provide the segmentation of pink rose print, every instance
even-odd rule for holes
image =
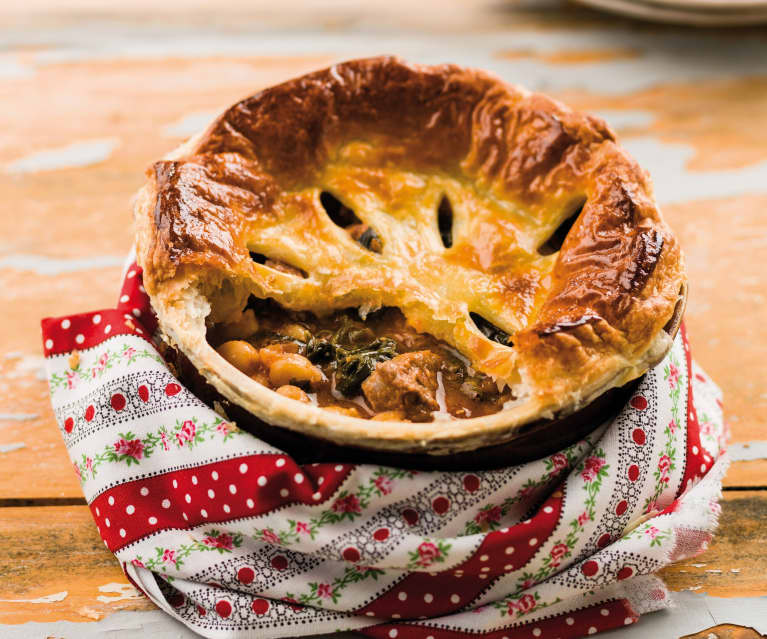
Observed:
[[[671,389],[675,388],[677,384],[679,379],[680,373],[679,369],[672,363],[670,363],[669,366],[668,382]]]
[[[86,457],[85,467],[88,471],[92,472],[93,470],[93,459],[89,457]]]
[[[551,474],[554,474],[568,467],[568,461],[566,456],[562,453],[557,453],[551,457],[551,460],[553,467]]]
[[[142,561],[141,561],[137,559],[132,559],[131,562],[132,565],[136,567],[139,567],[144,568],[145,566]]]
[[[129,456],[136,460],[142,459],[144,446],[142,441],[140,439],[126,440],[121,438],[121,439],[114,443],[114,447],[117,454],[121,456]]]
[[[177,440],[180,446],[182,446],[187,442],[192,443],[195,437],[196,431],[196,427],[193,421],[187,420],[183,422],[180,432],[176,433]]]
[[[164,451],[168,451],[169,449],[169,445],[167,435],[165,431],[161,431],[160,434],[160,438],[162,446]]]
[[[678,426],[675,420],[673,419],[669,422],[668,426],[669,430],[672,435],[675,434],[676,430]]]
[[[495,523],[499,523],[501,519],[502,515],[502,510],[500,506],[497,505],[486,511],[487,519],[490,522]]]
[[[417,563],[422,566],[428,566],[441,557],[441,551],[434,543],[428,542],[422,542],[417,549],[419,555],[419,559]]]
[[[517,612],[521,615],[531,611],[535,608],[536,604],[534,596],[530,594],[526,594],[517,600],[508,602],[508,612],[510,616]]]
[[[269,544],[276,545],[280,545],[281,543],[280,538],[274,532],[269,529],[262,529],[261,534],[262,540]]]
[[[73,463],[73,467],[76,474],[79,480],[82,480],[82,476],[81,471],[77,463]]]
[[[591,456],[586,459],[584,469],[581,473],[581,475],[585,481],[590,482],[596,478],[601,468],[605,465],[605,461],[598,457]]]
[[[321,598],[325,598],[325,599],[333,597],[333,590],[330,584],[324,583],[320,583],[317,588],[317,595]]]
[[[531,578],[529,578],[522,583],[520,588],[521,590],[525,590],[529,588],[535,584],[535,581]]]
[[[204,544],[212,548],[218,548],[227,550],[231,550],[233,547],[233,537],[227,533],[222,533],[216,537],[208,536],[203,539]]]
[[[645,532],[651,539],[654,539],[658,534],[660,532],[659,529],[654,526],[650,526]]]
[[[97,374],[104,371],[108,362],[108,354],[104,351],[99,358],[92,371],[92,377],[95,378]]]
[[[168,564],[176,565],[177,561],[175,555],[175,551],[170,549],[165,549],[162,556],[162,562]]]
[[[651,501],[647,506],[645,510],[646,513],[649,513],[653,511],[658,510],[658,505],[656,501]]]
[[[374,481],[375,486],[382,494],[387,495],[391,493],[393,489],[393,483],[391,479],[384,475],[382,475],[377,477]]]
[[[561,543],[554,546],[550,552],[551,561],[551,565],[555,567],[559,565],[562,558],[566,555],[569,550],[568,545]]]
[[[332,506],[332,511],[338,513],[352,513],[361,514],[361,508],[359,500],[355,495],[347,495],[336,500]]]
[[[307,534],[311,534],[311,531],[309,526],[307,522],[297,522],[296,525],[296,532],[299,533]]]
[[[590,516],[587,511],[583,511],[578,517],[577,521],[580,526],[584,526],[584,524],[590,520]]]
[[[478,511],[473,520],[478,524],[482,524],[486,522],[491,523],[497,523],[501,521],[502,511],[501,507],[496,505],[489,509]]]
[[[670,479],[668,475],[670,469],[671,463],[669,456],[664,454],[664,455],[660,457],[658,464],[658,468],[661,473],[661,481],[668,483]]]
[[[231,426],[228,422],[224,421],[216,425],[216,431],[225,437],[231,431]]]
[[[71,390],[75,388],[79,379],[76,373],[72,371],[66,371],[66,376],[67,390]]]
[[[123,356],[128,359],[132,358],[136,353],[135,349],[131,347],[129,347],[123,352]]]

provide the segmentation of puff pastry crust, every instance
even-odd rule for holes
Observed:
[[[452,66],[419,66],[386,57],[342,63],[264,90],[232,106],[199,135],[150,168],[135,205],[138,259],[164,334],[222,394],[266,422],[346,444],[391,450],[445,453],[507,441],[523,423],[573,412],[605,391],[639,377],[666,354],[672,338],[663,330],[674,314],[687,278],[678,242],[660,215],[648,176],[619,145],[603,120],[575,112],[551,99],[508,84],[484,72]],[[345,308],[398,307],[416,330],[431,334],[461,352],[477,369],[510,386],[517,399],[502,412],[479,418],[421,423],[377,422],[334,414],[278,395],[228,364],[206,341],[206,325],[237,316],[251,295],[274,299],[286,308],[322,314]],[[382,252],[367,251],[329,218],[319,199],[323,190],[335,195],[381,236]],[[453,207],[452,247],[446,248],[440,237],[437,210],[444,195]],[[512,336],[512,347],[487,339],[471,319],[474,312]],[[541,249],[558,227],[577,212],[577,217],[559,251],[548,254]],[[278,271],[251,259],[251,251],[302,269],[306,278]]]

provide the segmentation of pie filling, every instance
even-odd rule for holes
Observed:
[[[492,378],[472,368],[468,360],[449,345],[429,335],[415,331],[397,308],[385,308],[368,314],[363,321],[355,309],[346,309],[324,317],[288,310],[273,301],[251,298],[240,319],[233,323],[215,325],[208,330],[208,341],[227,361],[256,381],[284,396],[349,416],[389,421],[426,421],[483,416],[500,411],[513,397],[508,388],[500,389]],[[505,339],[497,334],[490,338]]]

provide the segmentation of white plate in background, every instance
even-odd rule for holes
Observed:
[[[631,17],[656,21],[709,27],[724,26],[749,25],[767,23],[767,0],[574,0],[581,4]]]

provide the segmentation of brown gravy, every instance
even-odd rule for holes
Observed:
[[[289,311],[272,301],[252,299],[248,306],[256,321],[241,321],[234,325],[218,325],[209,329],[208,340],[215,349],[233,339],[245,341],[260,352],[264,349],[304,356],[323,372],[324,379],[289,383],[305,392],[302,398],[325,408],[358,417],[410,421],[430,421],[434,419],[478,417],[498,412],[512,396],[508,388],[500,391],[492,378],[472,369],[468,360],[447,344],[427,334],[419,333],[409,326],[403,314],[396,308],[386,308],[369,314],[363,322],[355,309],[346,309],[321,318],[310,313]],[[419,378],[427,380],[428,402],[426,406],[415,394],[401,391],[387,406],[387,411],[376,410],[366,394],[364,384],[383,363],[398,382],[407,372],[413,373],[413,367],[399,375],[398,362],[406,359],[418,361],[418,357],[396,358],[407,353],[421,353],[430,365],[429,371],[415,371]],[[247,370],[235,360],[229,361],[267,387],[278,390],[264,362],[259,361]]]

